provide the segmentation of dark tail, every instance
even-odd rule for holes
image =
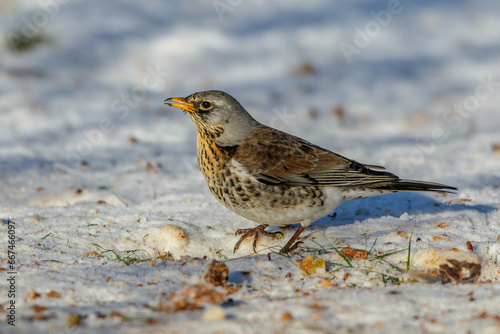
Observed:
[[[397,181],[380,185],[372,188],[376,189],[385,190],[397,192],[398,191],[427,191],[449,193],[453,193],[458,190],[458,188],[442,184],[422,181],[408,180],[402,179]]]

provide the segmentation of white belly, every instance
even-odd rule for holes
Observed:
[[[260,224],[276,225],[300,224],[304,226],[308,226],[316,220],[329,214],[339,205],[343,202],[343,196],[339,189],[329,187],[322,189],[325,197],[322,205],[312,205],[309,203],[304,203],[297,205],[292,205],[281,207],[271,207],[265,203],[250,208],[246,208],[239,206],[226,206],[239,215]]]

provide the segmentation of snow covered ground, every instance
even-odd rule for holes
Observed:
[[[500,323],[500,3],[495,1],[242,1],[62,1],[2,0],[0,7],[1,54],[0,95],[0,300],[2,333],[299,333],[499,333]],[[401,193],[344,203],[335,210],[336,218],[324,217],[304,231],[300,248],[288,257],[276,253],[294,232],[296,226],[280,230],[286,235],[280,240],[262,238],[255,256],[248,241],[233,255],[236,229],[255,226],[218,204],[206,187],[195,158],[195,127],[181,111],[163,106],[163,99],[209,89],[221,89],[233,95],[259,120],[364,163],[380,164],[403,177],[440,182],[461,188],[456,195]],[[213,259],[223,263],[217,270],[209,268]]]

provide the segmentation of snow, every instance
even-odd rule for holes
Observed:
[[[1,51],[0,106],[2,121],[0,128],[0,269],[1,305],[0,332],[9,333],[175,333],[281,333],[285,332],[380,333],[495,333],[500,331],[500,139],[498,128],[500,121],[500,3],[492,1],[395,1],[383,2],[361,1],[185,1],[181,2],[65,1],[6,0],[0,4]],[[235,97],[256,119],[361,162],[382,165],[403,177],[444,183],[460,188],[456,195],[401,193],[345,202],[335,210],[336,217],[324,216],[303,231],[301,248],[287,257],[277,253],[298,227],[268,229],[284,233],[283,239],[261,238],[255,255],[249,240],[233,255],[236,229],[256,226],[221,206],[210,194],[196,163],[194,124],[180,111],[163,105],[163,99],[209,89],[225,90]],[[12,35],[45,35],[44,42],[23,53],[8,49]],[[227,265],[228,279],[216,287],[204,279],[214,259]],[[463,263],[457,273],[465,275],[481,264],[476,284],[455,278],[448,285],[440,282],[453,276],[452,260]],[[15,231],[15,265],[9,268],[9,231]],[[8,324],[9,304],[15,301],[15,327]],[[8,297],[11,276],[15,276],[15,298]]]

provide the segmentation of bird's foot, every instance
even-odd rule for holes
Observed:
[[[235,246],[233,252],[235,253],[238,249],[243,240],[253,235],[254,236],[253,245],[253,249],[256,253],[256,247],[259,237],[262,235],[276,238],[277,236],[283,237],[283,233],[279,232],[280,231],[274,232],[266,232],[265,230],[269,225],[262,224],[254,228],[242,229],[238,229],[235,233],[236,236],[241,235],[241,237]]]
[[[289,247],[286,246],[281,249],[279,253],[282,254],[287,254],[296,250],[299,246],[300,245],[304,243],[301,241],[296,242],[296,243]]]
[[[306,227],[301,225],[291,238],[287,243],[280,251],[281,254],[286,254],[291,251],[295,250],[297,248],[298,244],[303,243],[299,241],[300,242],[295,243],[295,242]]]

